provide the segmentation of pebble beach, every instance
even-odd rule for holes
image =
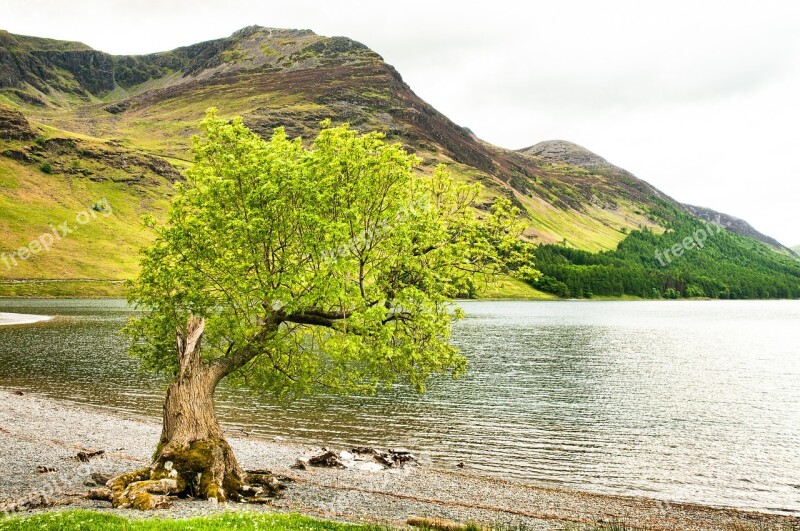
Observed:
[[[267,469],[288,479],[288,487],[282,496],[262,505],[238,504],[213,505],[207,502],[178,500],[168,509],[147,513],[119,509],[118,514],[130,518],[184,518],[228,511],[294,512],[318,517],[402,527],[410,516],[440,518],[461,522],[470,522],[503,529],[590,529],[599,524],[624,523],[628,528],[657,530],[768,529],[800,529],[800,519],[789,515],[752,512],[687,504],[668,503],[645,498],[612,496],[544,487],[472,474],[458,469],[437,468],[435,463],[384,470],[332,469],[310,467],[302,471],[291,468],[296,461],[319,453],[320,448],[279,440],[263,440],[233,432],[228,437],[244,469]],[[92,475],[113,475],[146,466],[160,430],[159,419],[134,417],[4,388],[0,393],[0,509],[4,512],[26,514],[28,502],[46,499],[47,504],[33,511],[48,511],[82,507],[112,512],[109,502],[87,500],[85,494],[93,485]],[[78,452],[96,452],[101,450],[105,453],[84,463],[76,458]]]

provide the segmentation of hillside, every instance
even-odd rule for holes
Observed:
[[[738,234],[751,237],[778,249],[789,251],[785,246],[773,238],[763,234],[754,229],[749,223],[742,219],[707,208],[686,204],[682,206],[691,214],[700,219],[723,227],[729,231]]]
[[[646,188],[653,195],[678,206],[693,216],[705,221],[724,227],[728,231],[753,238],[781,250],[788,250],[780,242],[755,230],[749,223],[742,219],[707,208],[676,202],[645,182],[639,180],[632,174],[626,170],[612,164],[605,159],[583,147],[567,141],[559,140],[552,140],[543,142],[522,150],[523,153],[540,157],[553,161],[560,162],[579,167],[596,174],[606,175],[621,181],[627,180]]]
[[[788,254],[781,253],[753,238],[728,231],[705,222],[665,202],[658,211],[668,228],[663,234],[656,234],[648,230],[634,231],[613,251],[593,253],[557,245],[542,245],[536,249],[536,265],[544,276],[534,284],[538,289],[562,297],[632,296],[644,298],[676,298],[683,297],[733,299],[800,298],[800,261]]]
[[[0,168],[0,252],[11,253],[46,230],[50,223],[61,223],[105,196],[110,200],[115,213],[62,241],[58,252],[40,253],[12,268],[0,268],[0,277],[11,279],[123,279],[136,272],[136,250],[151,237],[140,229],[138,218],[147,212],[160,216],[168,200],[170,185],[188,163],[188,143],[207,107],[217,106],[223,116],[242,115],[247,125],[264,136],[280,125],[292,136],[312,137],[325,117],[348,123],[361,130],[380,130],[419,154],[424,161],[420,171],[430,171],[436,164],[447,163],[456,177],[485,184],[484,209],[495,196],[506,196],[522,209],[527,228],[522,237],[537,244],[561,244],[591,252],[614,250],[633,230],[646,229],[658,235],[669,225],[657,215],[660,202],[684,209],[680,204],[642,180],[578,146],[561,141],[547,142],[517,152],[486,144],[418,98],[396,70],[366,46],[343,37],[321,37],[308,30],[281,30],[252,26],[229,37],[145,56],[113,56],[81,44],[0,32]]]
[[[800,245],[796,245],[791,248],[796,254],[800,255]]]

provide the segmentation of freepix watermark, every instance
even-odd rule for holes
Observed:
[[[697,249],[703,249],[708,238],[720,233],[723,229],[722,227],[714,224],[705,223],[705,228],[694,231],[691,236],[687,236],[679,243],[675,244],[669,248],[655,251],[654,256],[662,267],[665,267],[672,262],[673,258],[680,258],[687,251]]]
[[[48,252],[54,248],[58,242],[66,238],[99,217],[108,217],[114,213],[108,200],[104,198],[94,203],[90,208],[76,214],[73,222],[67,220],[57,225],[51,224],[50,230],[43,233],[25,245],[10,253],[0,253],[0,263],[4,264],[8,271],[22,263],[43,252]]]

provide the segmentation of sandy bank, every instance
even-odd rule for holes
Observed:
[[[260,440],[230,433],[231,442],[245,469],[269,469],[294,479],[284,497],[265,507],[235,505],[216,507],[204,502],[179,502],[171,509],[157,512],[156,517],[182,517],[226,510],[289,511],[349,520],[399,524],[412,515],[436,517],[529,529],[573,529],[599,522],[626,522],[629,526],[654,530],[691,529],[787,529],[800,527],[800,518],[683,504],[668,504],[649,499],[609,496],[533,486],[428,466],[377,472],[320,469],[290,470],[296,459],[319,449],[285,442]],[[159,419],[144,419],[108,413],[32,395],[19,396],[10,390],[0,391],[0,503],[47,493],[67,506],[110,508],[106,502],[88,502],[75,494],[85,492],[92,473],[119,473],[146,465],[159,433]],[[106,456],[83,464],[74,458],[80,450],[106,450]],[[154,516],[137,512],[121,511],[127,517]],[[56,471],[37,474],[36,467],[45,467]]]

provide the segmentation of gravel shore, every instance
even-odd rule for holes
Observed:
[[[602,522],[624,523],[633,528],[657,530],[778,529],[800,529],[800,518],[693,505],[666,503],[643,498],[609,496],[541,487],[426,466],[381,471],[311,468],[296,471],[290,468],[296,459],[318,453],[320,448],[246,437],[235,431],[229,439],[244,469],[267,469],[294,480],[282,497],[265,506],[234,504],[215,506],[205,502],[178,501],[171,509],[149,513],[118,511],[128,518],[155,517],[183,518],[225,511],[249,511],[294,512],[343,520],[402,525],[409,516],[436,517],[515,529],[580,529]],[[88,489],[92,474],[115,474],[146,466],[160,430],[158,419],[138,418],[28,394],[20,395],[11,390],[0,388],[0,504],[5,503],[6,512],[17,502],[44,496],[56,502],[57,508],[76,507],[110,510],[110,503],[89,501],[82,496]],[[79,451],[104,450],[104,455],[82,463],[75,457]]]

